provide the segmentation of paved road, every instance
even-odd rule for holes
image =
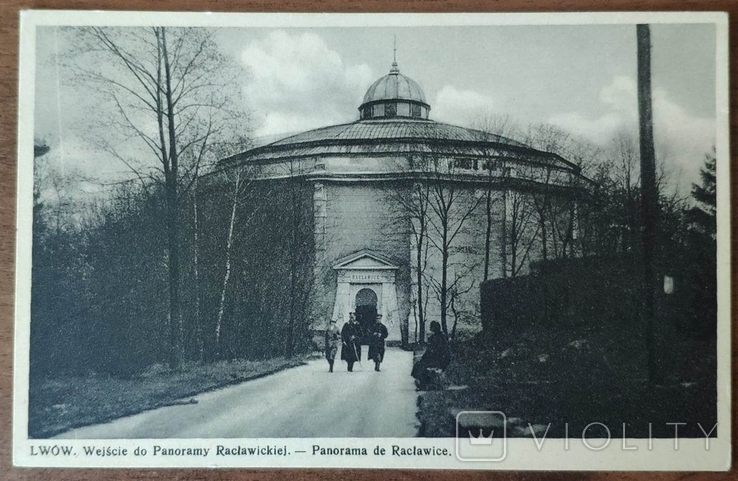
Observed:
[[[80,428],[61,434],[58,438],[82,439],[145,438],[227,438],[286,437],[413,437],[417,434],[416,394],[410,373],[412,362],[412,353],[388,347],[381,373],[374,372],[373,363],[363,360],[364,367],[355,364],[354,373],[348,373],[344,362],[336,363],[336,372],[328,374],[325,359],[310,361],[307,365],[282,371],[273,375],[196,396],[197,404],[170,406],[119,419],[113,422]]]

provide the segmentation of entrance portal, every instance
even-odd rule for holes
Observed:
[[[389,260],[380,255],[364,249],[337,261],[333,268],[336,272],[336,292],[331,318],[342,324],[348,321],[350,313],[354,312],[358,322],[365,328],[372,327],[378,313],[382,315],[382,321],[388,329],[388,341],[400,341],[407,328],[407,309],[401,310],[398,304],[396,280],[396,272],[399,268]]]
[[[371,329],[375,322],[377,313],[377,294],[371,288],[363,288],[357,292],[355,302],[355,313],[356,319],[360,326],[363,334],[362,343],[366,343]]]

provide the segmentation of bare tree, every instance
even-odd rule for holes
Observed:
[[[429,201],[430,187],[427,182],[419,181],[413,181],[408,189],[399,186],[388,190],[389,204],[396,207],[398,212],[395,218],[404,223],[405,219],[409,219],[410,234],[412,238],[414,261],[412,266],[416,291],[412,294],[416,327],[416,341],[423,345],[425,341],[425,333],[427,294],[426,290],[427,282],[425,275],[429,255],[428,242],[428,233],[430,208]],[[408,159],[410,171],[418,167],[414,158]],[[392,228],[403,227],[396,225]]]
[[[170,365],[175,368],[181,367],[185,359],[183,327],[180,302],[181,257],[180,246],[180,206],[182,198],[192,186],[204,163],[213,159],[213,146],[243,135],[245,121],[236,80],[240,72],[218,49],[213,30],[157,27],[145,28],[110,28],[90,27],[68,29],[76,46],[71,62],[77,84],[86,88],[92,87],[98,96],[98,115],[91,116],[91,130],[97,144],[123,163],[144,186],[157,185],[163,189],[166,207],[164,221],[167,233],[167,250],[170,346]]]
[[[441,258],[441,281],[436,280],[441,312],[440,311],[441,326],[444,332],[448,333],[447,319],[450,302],[450,289],[454,283],[449,281],[449,271],[452,248],[457,243],[466,223],[483,200],[485,196],[477,196],[475,190],[458,182],[453,179],[457,170],[456,159],[449,160],[439,156],[427,157],[426,172],[430,174],[428,199],[431,215],[429,219],[429,234],[428,239],[431,244],[438,252]]]
[[[538,234],[538,224],[535,219],[535,211],[531,204],[529,197],[526,193],[511,189],[507,191],[507,205],[506,209],[507,223],[507,241],[509,260],[505,262],[509,267],[509,277],[515,277],[521,274],[529,259],[534,242]]]
[[[475,288],[476,282],[471,274],[479,265],[466,259],[466,261],[457,263],[454,267],[452,275],[453,279],[447,286],[449,308],[453,316],[453,324],[449,336],[452,341],[456,340],[458,322],[463,312],[465,311],[463,297]],[[433,285],[440,301],[441,287],[438,282],[434,282]]]
[[[541,255],[544,262],[549,258],[551,203],[551,191],[550,187],[556,176],[552,165],[546,165],[535,169],[528,169],[533,175],[533,180],[542,185],[531,195],[538,223],[538,232],[541,243]],[[566,156],[571,139],[569,133],[555,126],[547,124],[531,124],[526,128],[524,142],[532,147],[545,152]],[[544,175],[539,175],[542,169]]]
[[[232,204],[225,251],[225,261],[223,281],[218,308],[215,330],[215,338],[216,350],[220,353],[220,346],[222,323],[224,314],[226,297],[229,282],[231,274],[231,256],[234,234],[234,229],[236,221],[237,209],[242,187],[242,169],[238,168],[235,173]]]
[[[192,191],[193,223],[193,267],[194,279],[195,301],[195,311],[194,316],[196,324],[196,331],[198,355],[199,361],[204,361],[205,349],[204,331],[202,327],[201,310],[201,291],[199,243],[200,239],[199,232],[200,228],[199,209],[198,210],[199,179],[195,178]]]
[[[487,173],[487,182],[485,196],[485,210],[486,222],[485,237],[484,270],[483,279],[488,280],[490,273],[492,232],[494,221],[494,205],[501,200],[504,211],[506,202],[506,189],[502,189],[501,194],[495,187],[496,178],[495,171],[505,172],[504,160],[496,156],[496,152],[490,146],[490,142],[506,142],[506,137],[513,134],[517,129],[509,115],[486,114],[480,117],[473,125],[477,132],[479,139],[482,143],[483,167]],[[504,237],[506,219],[503,211],[502,221],[501,258],[505,258],[506,241]],[[503,267],[503,278],[506,271]]]
[[[636,136],[632,132],[622,131],[615,136],[612,153],[613,171],[612,177],[617,189],[621,192],[622,198],[623,219],[622,252],[632,252],[636,246],[639,221],[637,213],[639,203],[640,187],[639,153]]]

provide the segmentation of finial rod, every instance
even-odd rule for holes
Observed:
[[[397,64],[396,55],[397,50],[396,41],[396,34],[394,35],[393,52],[393,61],[392,66],[390,70],[390,74],[396,75],[399,74],[399,69]]]

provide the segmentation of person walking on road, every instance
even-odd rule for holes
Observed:
[[[385,340],[388,336],[388,332],[386,327],[382,322],[382,314],[377,314],[375,323],[370,332],[369,341],[369,346],[368,359],[375,361],[375,371],[380,372],[380,365],[383,360],[385,352]]]
[[[347,361],[348,372],[353,372],[353,367],[355,362],[360,361],[361,357],[361,330],[353,312],[350,315],[349,321],[343,327],[341,331],[342,344],[341,355],[341,359]]]
[[[329,365],[329,372],[333,372],[334,363],[339,346],[341,342],[341,334],[336,324],[336,320],[332,318],[325,332],[325,355]]]

